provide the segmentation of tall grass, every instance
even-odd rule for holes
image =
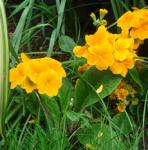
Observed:
[[[4,7],[4,3],[3,0],[1,0],[0,3],[0,133],[4,138],[4,127],[5,115],[7,106],[8,94],[8,78],[9,62],[9,52],[8,39],[7,24],[5,11]]]

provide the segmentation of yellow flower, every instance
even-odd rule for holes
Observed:
[[[126,108],[126,105],[123,103],[119,103],[117,106],[117,110],[120,112],[124,112]]]
[[[25,77],[27,78],[19,85],[24,89],[25,89],[27,93],[31,93],[33,90],[37,88],[36,82],[35,84],[32,80],[31,82],[31,79],[29,77]]]
[[[103,42],[105,43],[107,40],[109,33],[105,27],[106,26],[101,25],[94,34],[90,35],[86,35],[85,38],[86,42],[88,46],[94,46],[98,45]]]
[[[108,11],[107,9],[99,9],[100,15],[105,15],[109,12]]]
[[[111,70],[113,74],[121,74],[121,76],[125,77],[128,71],[128,69],[130,69],[134,67],[135,61],[134,59],[127,59],[122,62],[118,61],[114,61],[113,65],[110,67],[110,71]]]
[[[129,11],[124,14],[118,19],[117,24],[122,29],[122,33],[126,36],[128,36],[128,34],[135,39],[138,39],[143,40],[148,38],[148,9],[137,9],[133,11],[134,12]]]
[[[31,60],[30,59],[25,53],[21,53],[21,58],[23,62]]]
[[[21,63],[17,65],[17,67],[10,70],[10,80],[11,84],[10,88],[13,89],[18,85],[21,85],[26,78],[28,76],[26,75],[27,69],[27,65],[22,63]]]
[[[18,85],[24,89],[25,89],[28,94],[34,90],[38,90],[40,94],[46,94],[49,96],[53,96],[57,95],[58,91],[61,86],[62,82],[62,78],[66,76],[66,74],[63,68],[62,67],[61,63],[56,60],[47,57],[43,58],[33,59],[28,58],[25,54],[21,54],[21,57],[23,62],[17,65],[16,68],[11,69],[10,72],[10,76],[11,88],[15,88]]]
[[[118,89],[118,87],[115,91],[115,95],[116,95],[118,100],[124,101],[129,94],[128,90],[127,90],[123,88]]]
[[[112,46],[108,43],[103,43],[105,44],[101,44],[97,46],[93,46],[88,48],[89,54],[87,57],[87,63],[90,65],[95,65],[98,70],[107,70],[108,67],[112,65],[114,61],[113,54],[113,52],[112,54],[113,50]]]
[[[133,28],[130,32],[131,37],[134,37],[132,38],[143,40],[148,39],[148,21],[146,25],[146,23],[142,24],[141,23],[141,27],[135,28]]]
[[[60,77],[59,77],[58,73],[54,70],[49,69],[46,73],[42,72],[44,73],[40,74],[39,78],[39,82],[37,86],[37,88],[40,94],[47,94],[49,96],[56,96],[60,87],[61,87],[62,82],[62,78]]]
[[[88,53],[88,46],[86,45],[84,46],[78,46],[74,47],[73,51],[76,56],[79,57],[86,57]]]
[[[137,56],[135,53],[134,49],[133,51],[134,45],[134,39],[132,38],[119,38],[114,42],[113,46],[114,44],[114,56],[115,60],[113,64],[110,68],[110,70],[111,70],[113,74],[121,74],[121,76],[125,77],[128,71],[128,69],[129,69],[133,68],[135,63],[135,59]]]
[[[115,48],[114,55],[115,59],[119,61],[123,61],[128,58],[131,58],[135,56],[135,52],[133,51],[134,43],[134,39],[130,38],[120,38],[115,41],[117,42],[114,42],[114,50]]]
[[[128,11],[125,13],[118,19],[117,24],[120,28],[121,26],[121,30],[122,29],[124,34],[127,36],[130,28],[131,28],[130,23],[132,19],[133,15],[134,14],[130,11]]]

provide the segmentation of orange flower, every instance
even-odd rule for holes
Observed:
[[[123,103],[119,103],[117,106],[117,110],[120,112],[124,112],[126,108],[126,105]]]
[[[119,88],[121,89],[116,89],[115,91],[115,95],[116,95],[118,100],[123,101],[124,101],[129,94],[128,90],[127,90],[123,88]]]

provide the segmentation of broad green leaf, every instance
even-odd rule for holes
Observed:
[[[80,111],[83,107],[89,106],[97,102],[100,98],[102,99],[104,98],[113,92],[116,87],[117,87],[121,80],[122,79],[121,76],[112,74],[110,71],[99,71],[95,68],[91,68],[82,75],[80,80],[78,82],[76,86],[76,94],[75,105],[75,109],[76,111]],[[96,91],[100,86],[101,84],[103,87],[102,91],[99,93],[99,97],[96,92]]]
[[[68,79],[64,79],[63,82],[62,86],[59,91],[59,94],[58,94],[60,105],[61,103],[62,111],[65,112],[69,107],[71,102],[71,105],[73,105],[74,93],[74,88],[72,84]]]
[[[93,146],[92,147],[92,149],[107,150],[111,149],[114,150],[118,150],[116,149],[121,150],[119,149],[123,146],[120,139],[118,138],[116,134],[108,125],[104,124],[94,124],[90,126],[91,127],[81,129],[78,133],[77,135],[80,142],[82,144],[86,147],[87,147],[87,145]]]
[[[76,44],[73,40],[73,39],[66,35],[62,35],[59,39],[59,45],[62,51],[70,53],[72,53],[73,48],[77,45]]]
[[[118,114],[114,116],[112,120],[115,125],[119,128],[121,133],[126,135],[127,134],[128,134],[133,130],[131,129],[136,127],[136,126],[132,118],[129,116],[129,120],[125,112],[121,113],[118,113]],[[132,128],[130,123],[130,121],[132,124]]]
[[[134,69],[129,70],[129,73],[132,78],[135,82],[140,88],[141,92],[143,92],[143,86],[141,81],[140,76],[137,70],[135,69],[137,68],[132,68]]]
[[[81,118],[82,114],[81,113],[77,113],[73,111],[68,111],[66,114],[67,118],[71,120],[72,121],[77,121]]]

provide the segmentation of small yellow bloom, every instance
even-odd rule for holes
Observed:
[[[107,24],[107,20],[103,19],[101,22],[101,26],[102,25],[106,26]]]
[[[107,9],[99,9],[100,15],[105,15],[109,12],[108,11]]]
[[[119,103],[117,106],[117,110],[120,112],[124,112],[126,108],[126,105],[123,103]]]
[[[123,88],[119,88],[121,89],[116,89],[115,91],[115,95],[116,95],[118,100],[123,101],[126,99],[129,94],[128,90],[127,90]]]
[[[90,15],[92,18],[92,19],[96,19],[96,16],[92,11]]]

